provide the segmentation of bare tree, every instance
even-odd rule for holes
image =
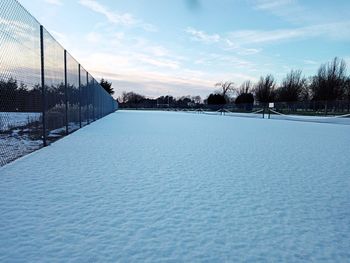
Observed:
[[[328,101],[333,100],[340,99],[344,96],[346,82],[347,78],[346,73],[346,64],[344,60],[339,58],[335,57],[332,62],[321,65],[318,71],[317,75],[312,78],[311,88],[313,92],[314,100],[321,100]]]
[[[259,81],[255,86],[255,94],[256,98],[259,102],[266,103],[273,101],[274,101],[276,92],[275,91],[276,84],[273,76],[270,74],[265,77],[261,77]]]
[[[220,82],[215,84],[216,87],[220,87],[221,91],[220,94],[225,97],[229,97],[227,96],[234,91],[234,82],[227,81],[225,82]]]
[[[306,81],[306,83],[302,89],[300,95],[300,101],[309,101],[313,99],[313,94],[310,83],[312,82],[312,78],[308,78]]]
[[[127,92],[125,91],[123,91],[121,95],[120,97],[119,95],[118,101],[121,103],[126,103],[127,101]]]
[[[252,92],[253,90],[253,83],[249,80],[244,82],[243,82],[237,91],[237,94],[238,96],[244,94],[248,94]]]
[[[279,89],[277,90],[277,94],[279,101],[288,102],[294,102],[299,101],[302,97],[302,93],[307,83],[307,82],[306,78],[302,76],[302,71],[300,70],[292,70],[283,80],[281,85]]]

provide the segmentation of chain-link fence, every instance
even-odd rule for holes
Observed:
[[[116,110],[118,106],[116,102],[82,66],[50,35],[46,29],[42,26],[15,0],[0,0],[0,166],[40,148]]]

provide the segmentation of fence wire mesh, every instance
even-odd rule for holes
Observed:
[[[50,35],[48,31],[44,28],[15,0],[0,1],[0,167],[18,158],[36,150],[98,119],[103,117],[117,109],[117,103],[81,65]]]

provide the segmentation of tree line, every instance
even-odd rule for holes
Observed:
[[[208,104],[224,104],[230,102],[234,102],[237,104],[248,104],[256,101],[261,103],[278,102],[286,102],[288,103],[306,101],[321,101],[350,100],[350,76],[347,75],[346,64],[344,60],[336,57],[330,62],[321,65],[315,75],[307,78],[303,75],[301,70],[291,70],[278,85],[272,73],[261,77],[255,85],[250,81],[243,82],[240,87],[234,88],[233,82],[223,82],[215,84],[221,88],[220,91],[209,95],[210,101],[208,99]]]
[[[347,73],[345,60],[335,57],[332,61],[321,65],[315,75],[307,78],[303,74],[301,70],[291,70],[282,80],[279,85],[272,74],[260,77],[256,84],[249,80],[244,82],[238,88],[233,81],[220,82],[214,85],[218,90],[210,94],[206,99],[202,100],[200,96],[185,96],[177,98],[170,96],[163,96],[153,99],[147,98],[140,94],[133,92],[123,92],[119,99],[120,107],[143,107],[147,108],[158,107],[197,107],[204,104],[211,105],[223,105],[229,103],[234,103],[238,106],[245,107],[247,111],[252,108],[254,103],[266,104],[270,102],[284,102],[288,104],[299,102],[322,101],[327,106],[327,102],[338,100],[345,100],[350,101],[350,77]]]
[[[40,85],[29,86],[21,82],[20,83],[14,78],[11,77],[6,80],[0,78],[0,111],[7,112],[13,112],[17,111],[22,112],[41,112],[43,107],[42,96],[42,89]],[[65,104],[66,96],[66,88],[64,82],[56,84],[58,85],[45,86],[45,106],[47,109],[55,107],[57,105]],[[82,87],[81,92],[77,86],[68,84],[67,89],[67,95],[68,103],[73,105],[81,103],[86,104],[92,103],[93,99],[92,97],[88,95],[90,86],[86,85]],[[114,94],[114,91],[112,87],[112,83],[107,81],[108,80],[101,79],[100,84],[110,95]]]
[[[161,96],[153,99],[152,98],[148,98],[143,95],[139,94],[135,92],[126,92],[124,91],[118,99],[119,107],[124,108],[190,108],[197,107],[202,104],[202,100],[200,96],[183,96],[176,98],[170,95],[165,96]]]

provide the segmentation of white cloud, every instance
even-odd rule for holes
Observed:
[[[194,40],[206,43],[216,43],[220,41],[221,39],[220,35],[216,34],[208,34],[203,31],[200,31],[195,29],[191,27],[189,27],[184,31],[187,33],[191,35],[193,40]]]
[[[318,65],[319,63],[313,60],[311,60],[305,59],[307,60],[303,60],[304,63],[308,65]]]
[[[178,69],[180,66],[179,62],[174,60],[167,59],[153,58],[149,56],[141,54],[136,54],[137,58],[139,61],[139,62],[162,68],[163,67],[171,69]]]
[[[120,14],[116,12],[113,12],[107,7],[94,0],[80,0],[79,2],[81,5],[86,7],[97,13],[104,15],[110,23],[118,25],[137,27],[144,29],[145,31],[149,31],[153,32],[157,31],[157,28],[153,25],[144,22],[136,18],[131,14],[127,13]]]
[[[234,39],[230,39],[227,35],[221,35],[217,33],[213,34],[209,34],[203,31],[195,29],[191,27],[188,27],[185,31],[186,33],[190,35],[191,39],[200,42],[207,44],[214,44],[219,46],[222,50],[227,51],[234,51],[240,55],[250,55],[259,53],[262,50],[259,48],[246,48],[242,47],[240,43]]]
[[[179,61],[168,59],[161,57],[153,57],[145,54],[134,52],[119,52],[112,54],[108,52],[104,53],[92,53],[88,56],[82,57],[80,62],[97,78],[104,77],[114,82],[114,85],[119,95],[123,90],[139,92],[148,96],[157,96],[167,94],[171,94],[176,96],[185,95],[200,95],[204,98],[215,89],[213,85],[219,81],[230,79],[234,79],[237,83],[248,79],[255,80],[255,78],[246,74],[221,72],[211,72],[187,68],[182,65]],[[233,58],[230,62],[234,61],[237,65],[247,63]],[[212,54],[213,60],[218,59],[220,55],[216,55],[216,59]],[[226,59],[223,55],[221,59]]]
[[[151,53],[152,54],[157,57],[161,57],[168,56],[170,53],[170,51],[164,47],[159,45],[155,46],[152,46],[148,48]]]
[[[91,32],[87,34],[85,38],[86,38],[86,39],[89,43],[96,44],[100,42],[101,40],[102,39],[100,34],[96,32]]]
[[[251,55],[256,54],[262,51],[260,50],[262,49],[250,48],[240,48],[242,49],[238,51],[238,54],[243,55]]]
[[[325,38],[328,40],[350,40],[350,20],[347,21],[314,25],[310,26],[298,27],[294,28],[270,30],[240,30],[227,33],[222,35],[216,34],[210,35],[202,31],[189,28],[185,31],[193,38],[204,43],[215,44],[219,45],[222,49],[227,51],[231,50],[236,52],[241,55],[252,55],[261,52],[261,48],[256,48],[246,47],[246,46],[278,43],[279,42],[306,39],[310,39],[320,37]]]
[[[60,0],[46,0],[44,1],[50,4],[59,6],[63,5],[62,1]]]
[[[293,4],[297,4],[295,0],[257,0],[255,1],[256,7],[257,9],[275,11],[279,10],[282,8],[284,8]]]
[[[313,20],[314,18],[312,13],[308,12],[299,4],[297,0],[253,0],[253,4],[255,9],[270,13],[292,23],[301,24],[307,21]]]
[[[234,71],[238,69],[241,69],[250,70],[255,68],[255,64],[250,61],[234,56],[227,54],[208,53],[210,54],[201,54],[199,59],[198,59],[193,62],[197,65],[200,65],[212,67],[221,67],[225,68],[229,67],[230,68]]]
[[[328,39],[338,40],[341,39],[350,40],[350,21],[345,21],[347,22],[332,23],[309,26],[290,29],[282,29],[265,31],[263,30],[250,30],[236,31],[229,33],[228,38],[232,41],[241,44],[239,45],[252,44],[272,43],[276,42],[293,40],[304,39],[308,39],[318,37],[324,37]]]
[[[332,3],[328,1],[329,3],[325,5],[327,1],[311,3],[311,1],[291,0],[245,0],[252,4],[254,9],[269,13],[286,21],[295,25],[304,26],[310,26],[320,24],[332,23],[337,22],[341,22],[343,18],[347,18],[349,16],[349,12],[345,10],[349,10],[349,5],[346,0],[343,4]]]

